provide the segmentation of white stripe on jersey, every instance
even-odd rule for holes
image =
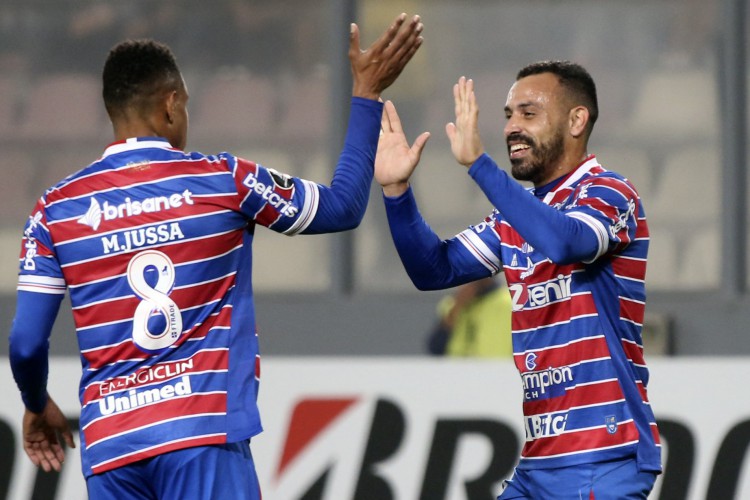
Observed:
[[[226,433],[214,433],[208,434],[196,435],[160,443],[151,447],[141,448],[137,450],[114,457],[96,464],[91,465],[93,470],[115,461],[124,459],[132,455],[136,455],[141,453],[145,453],[151,450],[168,446],[174,444],[182,442],[192,441],[219,436],[226,436]]]
[[[525,460],[531,461],[536,460],[544,460],[550,458],[556,458],[588,453],[607,450],[627,447],[638,443],[638,439],[634,440],[615,445],[593,448],[571,452],[540,456],[526,456],[522,454],[521,457]],[[584,430],[591,430],[599,428],[605,429],[607,426],[600,426],[590,429],[581,429]],[[565,433],[575,432],[573,430]],[[619,424],[625,422],[617,422]],[[633,421],[631,420],[626,421],[626,422]]]
[[[501,265],[501,261],[480,238],[479,236],[470,229],[466,229],[457,235],[456,237],[473,256],[489,270],[491,271],[493,275],[499,272]]]
[[[17,287],[17,291],[25,291],[50,294],[65,294],[66,286],[64,279],[51,277],[30,275],[19,275]]]
[[[282,233],[291,236],[295,235],[304,230],[308,227],[316,215],[319,203],[320,195],[318,191],[318,184],[304,179],[300,179],[304,187],[305,196],[305,200],[297,219],[293,225]]]
[[[583,261],[590,264],[605,254],[608,249],[608,242],[609,240],[606,228],[595,218],[587,214],[579,212],[571,212],[564,214],[570,217],[579,220],[584,223],[593,230],[597,238],[598,244],[596,255],[589,260]]]

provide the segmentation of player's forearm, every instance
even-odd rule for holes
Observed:
[[[372,100],[353,97],[346,137],[330,187],[320,186],[320,206],[315,219],[305,233],[317,233],[347,230],[357,227],[363,218],[368,202],[374,167],[374,161],[377,148],[383,104]]]
[[[435,290],[449,288],[476,279],[476,275],[468,274],[470,270],[460,265],[457,247],[458,243],[454,239],[443,241],[432,230],[419,213],[411,187],[402,195],[395,198],[384,196],[386,212],[393,241],[405,269],[413,283],[419,290]]]
[[[26,408],[35,413],[41,412],[45,407],[47,400],[47,380],[48,372],[49,336],[63,296],[20,291],[18,295],[16,314],[11,327],[9,352],[11,368]]]
[[[595,255],[598,249],[598,238],[591,228],[579,220],[567,216],[561,212],[541,202],[497,166],[495,162],[485,153],[469,168],[469,173],[492,203],[515,230],[535,248],[539,250],[555,263],[562,264],[585,261]]]

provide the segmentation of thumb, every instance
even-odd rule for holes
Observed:
[[[355,23],[350,23],[350,44],[349,51],[351,55],[351,53],[358,54],[360,51],[360,37],[358,25]]]
[[[66,428],[61,434],[64,440],[68,447],[72,448],[76,448],[75,442],[70,428]]]

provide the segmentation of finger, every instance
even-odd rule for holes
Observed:
[[[62,432],[62,436],[66,444],[71,448],[76,448],[76,446],[75,442],[73,438],[73,435],[70,429],[66,429],[66,430]]]
[[[403,131],[399,116],[396,109],[394,104],[390,100],[387,109],[390,125],[390,130],[397,133],[402,133]]]
[[[467,107],[467,80],[465,76],[462,76],[459,83],[460,89],[460,100],[461,110],[464,117],[465,117],[468,110]]]
[[[349,53],[350,57],[358,54],[361,52],[360,45],[360,37],[358,25],[354,23],[350,23],[350,42]]]
[[[474,92],[474,80],[470,78],[466,83],[466,112],[469,117],[474,118],[475,113],[477,112],[476,100],[476,96]]]
[[[392,108],[393,104],[387,100],[384,106],[384,110],[381,117],[381,129],[382,133],[389,133],[392,131],[390,122],[389,107],[389,102]]]
[[[454,111],[457,121],[461,117],[462,111],[461,105],[460,88],[460,79],[458,83],[454,84],[453,88],[454,102]]]
[[[397,36],[402,25],[407,17],[406,13],[401,13],[388,28],[368,49],[374,53],[379,53],[385,50]]]
[[[428,132],[424,132],[418,136],[411,148],[411,150],[416,154],[418,162],[421,157],[421,155],[428,140],[431,134]]]
[[[59,445],[47,442],[42,445],[42,451],[44,459],[47,463],[52,464],[58,461],[58,456],[61,452]]]
[[[450,142],[453,143],[454,139],[456,135],[456,125],[452,122],[451,122],[446,125],[445,130]]]
[[[33,448],[33,445],[28,444],[24,444],[24,449],[27,455],[33,464],[37,467],[41,465],[39,456],[35,448]]]
[[[407,28],[401,30],[396,39],[384,50],[384,55],[395,61],[403,61],[405,56],[409,53],[415,50],[415,46],[421,45],[421,34],[425,26],[419,20],[419,16],[415,16]]]
[[[408,51],[401,56],[399,63],[402,68],[411,60],[419,48],[423,45],[424,39],[422,36],[418,36],[414,44],[410,47]]]

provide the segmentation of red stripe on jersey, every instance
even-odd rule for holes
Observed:
[[[565,411],[571,408],[611,402],[625,399],[618,381],[615,380],[576,386],[566,391],[565,395],[559,397],[525,402],[523,403],[524,413],[526,416],[552,412]]]
[[[535,329],[552,324],[569,321],[573,318],[586,315],[597,314],[596,307],[591,294],[578,294],[571,297],[567,300],[553,302],[542,307],[531,308],[514,311],[511,318],[513,332]]]
[[[132,318],[143,299],[131,296],[124,298],[95,304],[75,309],[73,314],[75,323],[79,329],[109,322],[125,321]],[[193,286],[173,290],[169,297],[176,303],[178,308],[190,307],[199,304],[206,304],[222,298],[229,288],[234,285],[234,274],[225,278]]]
[[[647,223],[645,218],[638,218],[638,224],[636,228],[636,238],[640,239],[644,239],[649,237],[650,235]]]
[[[537,284],[549,281],[558,281],[561,277],[568,278],[577,269],[581,266],[576,264],[564,265],[557,265],[548,260],[537,262],[533,270],[533,276],[529,277],[520,277],[529,271],[525,268],[521,269],[504,268],[508,283],[517,283],[524,282],[532,284]],[[505,235],[502,235],[503,241],[505,241]]]
[[[656,423],[650,423],[650,428],[655,442],[658,446],[660,443],[660,436],[657,425]]]
[[[47,193],[47,203],[53,203],[62,199],[90,195],[95,195],[97,191],[107,190],[115,186],[129,186],[135,183],[139,184],[159,181],[163,179],[179,176],[201,175],[213,173],[222,173],[229,174],[229,170],[223,162],[210,162],[205,159],[195,161],[181,160],[159,161],[137,164],[130,168],[108,169],[69,182],[60,189]]]
[[[136,346],[132,339],[129,339],[115,346],[89,350],[83,353],[83,357],[89,364],[89,369],[94,370],[99,369],[110,364],[125,360],[144,360],[151,356],[151,354],[146,354]],[[187,331],[182,334],[174,344],[169,347],[174,348],[178,347],[192,337],[192,332]]]
[[[53,252],[44,245],[34,238],[31,239],[31,242],[28,237],[23,237],[21,242],[21,246],[19,258],[23,261],[26,259],[30,249],[33,249],[33,258],[40,257],[49,257],[53,255]]]
[[[150,355],[145,353],[136,347],[131,338],[119,344],[102,349],[98,349],[82,352],[82,355],[89,365],[91,369],[98,369],[109,364],[125,360],[131,361],[147,359]]]
[[[219,235],[212,235],[211,239],[201,240],[199,245],[195,240],[171,243],[165,246],[158,246],[159,250],[167,254],[175,265],[212,258],[242,244],[243,231],[239,230]],[[101,279],[109,278],[126,273],[129,262],[135,254],[145,249],[139,248],[130,251],[108,255],[101,259],[65,266],[64,271],[66,282],[69,286],[74,286],[95,281]]]
[[[275,222],[282,216],[278,209],[266,203],[260,211],[256,212],[254,219],[257,223],[261,225],[266,227],[271,226]]]
[[[620,307],[620,317],[634,322],[642,325],[645,313],[645,303],[626,299],[621,296],[619,301]]]
[[[168,443],[164,445],[152,448],[136,453],[123,456],[110,461],[92,466],[92,473],[97,474],[111,470],[145,459],[181,449],[216,444],[222,444],[226,442],[226,434],[222,433],[217,435],[201,436]]]
[[[164,421],[203,414],[226,414],[226,393],[219,394],[191,394],[184,397],[175,396],[153,403],[139,403],[147,406],[139,406],[131,410],[126,410],[98,419],[83,429],[87,448],[94,446],[98,442],[115,434],[122,434],[140,428],[158,424]],[[98,404],[102,405],[106,403],[114,407],[116,399],[120,398],[126,401],[136,400],[137,396],[129,397],[128,393],[109,396]],[[143,388],[138,394],[150,393],[148,388]],[[158,387],[152,390],[158,392]]]
[[[636,384],[637,384],[637,388],[641,396],[644,403],[648,403],[648,401],[647,390],[642,381],[637,381]]]
[[[611,259],[611,263],[614,274],[625,277],[644,281],[646,273],[646,259],[639,260],[616,255]]]
[[[621,446],[629,444],[638,440],[639,434],[634,423],[630,422],[618,424],[616,432],[611,434],[605,427],[570,432],[548,437],[542,437],[526,443],[522,453],[522,457],[546,457],[558,455],[579,453],[597,449]]]
[[[643,352],[643,347],[638,345],[634,342],[622,341],[621,343],[627,358],[633,362],[639,365],[644,365],[645,363]]]
[[[283,198],[289,200],[294,196],[295,188],[294,184],[291,182],[289,187],[283,187],[276,183],[275,179],[273,179],[273,183],[274,187],[273,192],[278,194]],[[256,175],[258,171],[258,164],[249,160],[241,158],[237,158],[238,171],[252,173]],[[246,175],[239,175],[235,177],[241,180],[246,178]],[[270,174],[271,169],[267,169]],[[278,174],[278,172],[274,171]]]
[[[602,336],[578,341],[565,345],[535,351],[538,357],[536,358],[537,371],[543,371],[549,368],[574,365],[585,360],[603,358],[609,358],[610,354],[605,338]],[[525,357],[525,354],[520,354],[515,357],[521,358]]]
[[[200,351],[189,358],[159,363],[142,368],[131,374],[120,377],[111,378],[102,382],[93,382],[84,389],[82,406],[96,401],[103,396],[124,391],[158,382],[172,379],[179,375],[198,373],[209,371],[228,370],[228,351],[224,350],[214,350]]]
[[[495,231],[501,238],[504,244],[518,248],[521,248],[526,241],[505,221],[494,221],[494,227]],[[488,217],[484,222],[490,223],[493,221]],[[524,271],[522,270],[518,272]]]

